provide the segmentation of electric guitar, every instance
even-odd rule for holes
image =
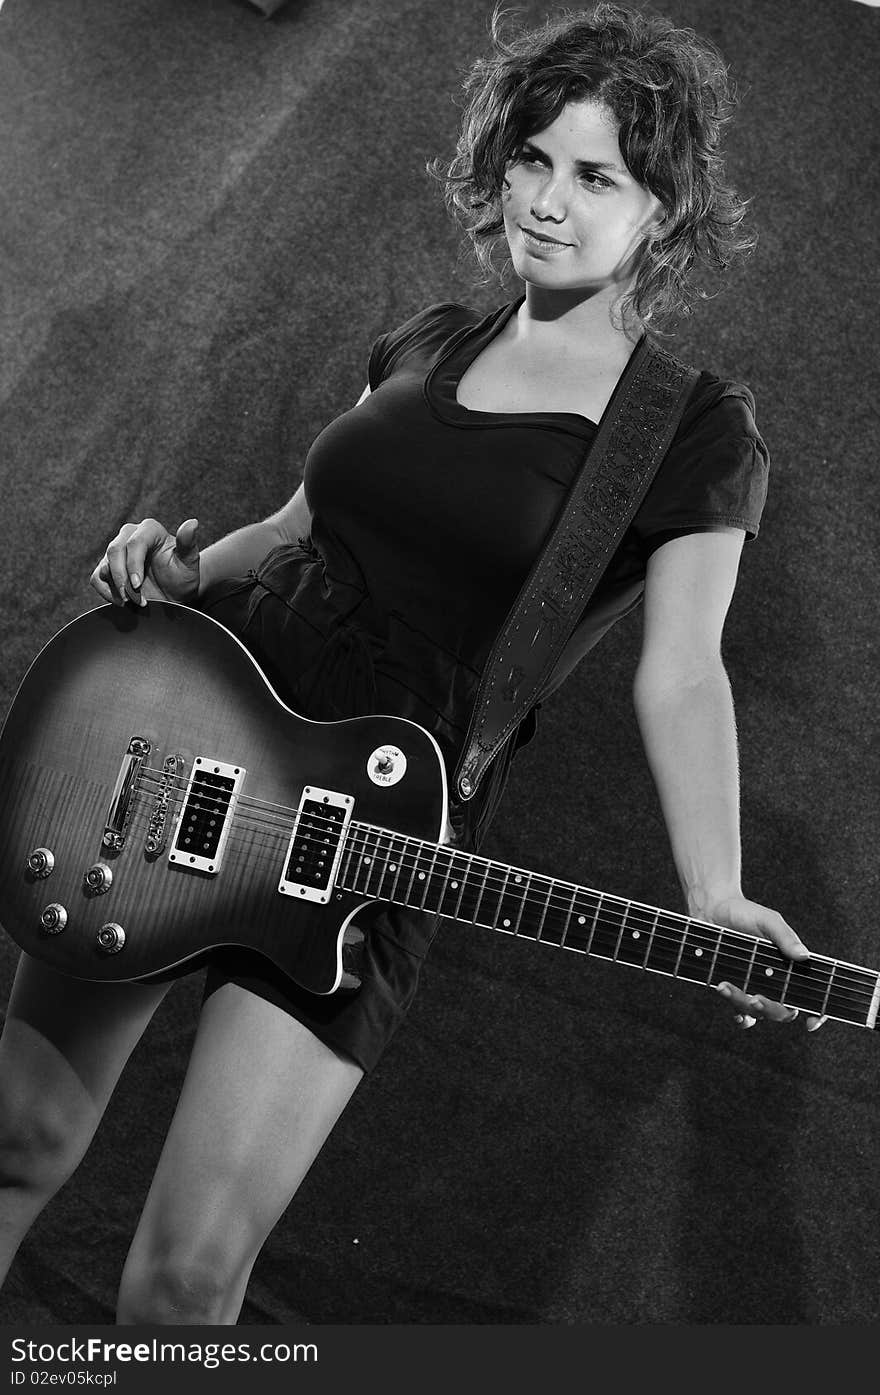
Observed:
[[[462,851],[446,842],[447,784],[441,752],[430,734],[407,719],[377,715],[330,723],[305,720],[283,704],[246,648],[218,622],[185,606],[155,601],[143,609],[101,606],[70,622],[43,648],[23,680],[0,733],[0,918],[21,949],[70,976],[96,981],[149,980],[191,967],[219,944],[242,944],[263,954],[306,990],[322,995],[357,990],[363,935],[355,916],[369,902],[389,902],[701,985],[726,981],[808,1011],[874,1029],[880,1004],[880,972],[820,955],[795,964],[763,939]]]

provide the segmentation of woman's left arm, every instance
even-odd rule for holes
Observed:
[[[778,912],[746,898],[742,893],[737,742],[732,694],[721,656],[721,634],[735,587],[744,534],[739,528],[722,528],[675,537],[658,547],[649,559],[645,588],[643,644],[634,684],[635,707],[649,765],[655,781],[689,915],[769,939],[790,958],[807,959],[807,948]],[[798,1013],[760,995],[749,996],[730,984],[720,989],[746,1026],[759,1018],[792,1022]],[[812,1030],[823,1019],[807,1016],[807,1027]]]

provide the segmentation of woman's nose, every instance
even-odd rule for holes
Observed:
[[[549,175],[534,194],[531,204],[531,213],[538,219],[559,222],[564,221],[567,209],[565,190],[561,180],[555,176]]]

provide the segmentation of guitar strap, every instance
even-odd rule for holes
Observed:
[[[494,644],[482,674],[465,743],[454,780],[456,795],[465,802],[473,797],[490,762],[538,699],[587,603],[638,508],[671,443],[699,374],[643,335],[631,356],[561,510]]]

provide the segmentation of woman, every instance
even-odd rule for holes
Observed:
[[[278,512],[199,551],[194,518],[170,532],[153,518],[122,527],[91,578],[98,595],[120,606],[164,598],[199,606],[240,634],[292,708],[321,721],[384,710],[417,720],[434,734],[452,773],[463,741],[481,668],[642,332],[686,306],[689,274],[702,260],[721,266],[748,242],[738,231],[744,207],[724,184],[717,139],[731,109],[723,65],[711,46],[664,21],[605,5],[505,41],[496,23],[494,56],[473,68],[458,154],[446,172],[447,194],[485,265],[502,245],[525,289],[521,297],[484,318],[460,305],[431,306],[375,343],[361,401],[320,434],[307,458],[303,485]],[[373,1067],[410,1004],[435,925],[432,920],[381,907],[360,918],[368,932],[364,986],[351,997],[311,998],[246,950],[214,954],[199,1026],[178,1106],[121,1279],[119,1322],[234,1323],[257,1255],[365,1071]],[[740,886],[736,730],[719,646],[744,539],[756,533],[765,491],[766,458],[748,390],[702,373],[667,457],[581,621],[572,658],[587,650],[622,614],[644,600],[644,639],[634,686],[637,715],[690,914],[767,937],[793,958],[808,952],[778,913],[744,897]],[[94,985],[66,980],[24,957],[18,970],[0,1051],[3,1104],[3,1240],[7,1263],[32,1220],[79,1163],[122,1068],[168,985]],[[465,848],[479,846],[527,723],[496,759],[476,799],[450,810],[453,835]],[[793,1021],[797,1011],[721,986],[739,1022]]]

